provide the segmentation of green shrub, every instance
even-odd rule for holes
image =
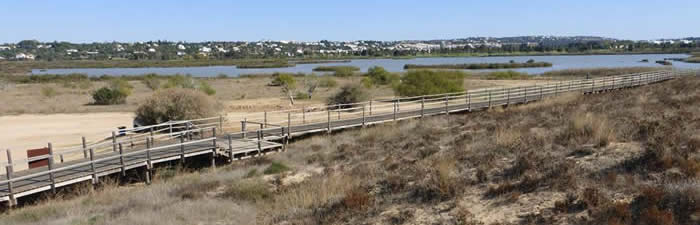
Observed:
[[[457,92],[464,91],[463,86],[464,73],[459,71],[442,71],[420,70],[410,71],[401,79],[401,83],[394,87],[395,92],[402,96],[415,96],[437,94]]]
[[[360,102],[364,101],[368,99],[368,95],[363,88],[357,85],[347,85],[342,87],[340,91],[336,94],[332,96],[327,100],[327,104],[329,105],[346,104]]]
[[[352,76],[355,72],[360,70],[360,68],[352,66],[320,66],[315,68],[314,67],[313,71],[324,72],[334,72],[334,76],[344,77],[351,76]]]
[[[371,82],[365,85],[371,84],[376,85],[386,85],[391,84],[397,82],[400,78],[397,74],[393,74],[387,71],[382,67],[376,66],[369,68],[368,71],[367,76],[369,80],[364,82]]]
[[[166,84],[162,87],[167,88],[187,88],[192,89],[196,88],[196,83],[194,79],[189,75],[184,76],[182,75],[178,74],[173,76],[168,77]]]
[[[216,90],[211,87],[206,81],[202,80],[198,81],[189,75],[184,76],[179,74],[174,76],[169,77],[165,85],[162,86],[165,88],[177,88],[192,89],[196,89],[201,91],[208,95],[212,95],[216,94]]]
[[[297,92],[295,96],[295,99],[310,99],[309,95],[308,94],[308,93],[301,92]]]
[[[328,88],[332,88],[337,86],[338,84],[336,80],[332,77],[328,76],[324,76],[319,79],[319,86],[321,87]]]
[[[279,162],[272,162],[263,172],[263,174],[269,175],[270,174],[276,174],[284,172],[289,170],[291,169],[287,166]]]
[[[208,83],[204,81],[200,81],[198,87],[199,90],[210,96],[216,94],[216,90],[211,87]]]
[[[156,90],[160,88],[161,84],[161,80],[160,79],[157,75],[153,74],[146,74],[141,81],[142,83],[150,89],[152,90]]]
[[[98,91],[93,92],[92,97],[94,101],[94,104],[99,105],[107,105],[122,104],[126,102],[127,95],[124,93],[119,91],[119,90],[106,87],[103,87],[97,90]]]
[[[210,97],[199,91],[191,89],[175,88],[156,91],[152,96],[148,98],[140,104],[136,111],[136,120],[140,121],[143,125],[151,125],[173,120],[185,120],[209,117],[216,115],[216,110],[217,106],[214,100]]]
[[[57,95],[57,93],[55,89],[53,87],[49,86],[42,86],[41,91],[42,96],[49,98],[51,98]]]
[[[294,74],[284,73],[276,73],[274,74],[273,75],[273,79],[269,85],[270,86],[276,86],[291,85],[295,85],[296,83],[296,81],[293,75]]]
[[[109,88],[117,91],[126,96],[132,95],[131,94],[133,87],[127,80],[120,78],[116,78],[118,79],[113,79],[109,81]]]

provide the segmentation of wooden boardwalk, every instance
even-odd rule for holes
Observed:
[[[526,103],[570,92],[588,94],[646,85],[671,79],[686,73],[675,71],[659,71],[654,72],[580,80],[565,81],[543,85],[493,89],[395,99],[380,100],[312,109],[306,108],[273,112],[264,112],[263,117],[252,116],[239,121],[218,117],[195,120],[171,122],[127,131],[132,133],[118,137],[114,131],[111,140],[89,145],[84,142],[76,148],[57,152],[50,148],[50,155],[31,158],[23,161],[12,161],[8,150],[8,162],[3,164],[6,170],[6,175],[0,179],[0,202],[8,202],[10,206],[16,204],[18,198],[44,192],[55,192],[57,188],[85,181],[98,182],[100,177],[120,173],[124,175],[127,171],[139,168],[144,169],[147,182],[150,182],[150,172],[154,164],[177,161],[183,161],[188,158],[203,155],[209,155],[213,167],[217,158],[224,158],[232,161],[261,155],[273,151],[284,150],[289,139],[295,136],[322,132],[329,133],[336,130],[428,116],[485,109],[490,107]],[[31,160],[49,159],[49,166],[14,172],[13,165]],[[64,161],[64,157],[70,154],[78,155],[80,159]],[[286,120],[273,122],[274,118],[284,117],[286,113]],[[238,129],[234,132],[222,132],[232,127]]]

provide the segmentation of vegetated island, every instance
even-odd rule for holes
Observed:
[[[473,70],[480,69],[505,69],[520,68],[543,67],[551,67],[553,63],[545,62],[535,62],[534,60],[530,60],[524,63],[517,63],[513,61],[506,63],[483,63],[461,64],[442,64],[426,65],[406,64],[403,69],[469,69]]]
[[[360,70],[360,68],[359,67],[351,66],[320,66],[315,68],[314,67],[313,71],[318,72],[333,72],[335,76],[339,76],[343,77],[347,76],[351,76],[356,72]]]
[[[696,53],[694,53],[693,52],[692,57],[687,58],[683,60],[684,62],[691,63],[700,63],[700,52]]]
[[[348,63],[352,61],[348,59],[342,60],[336,60],[328,59],[330,60],[325,60],[319,59],[321,60],[308,59],[304,59],[306,60],[290,60],[289,63],[296,64],[315,64],[334,63]]]
[[[272,61],[264,62],[266,61],[263,61],[259,62],[255,62],[237,63],[235,67],[243,69],[262,68],[277,68],[292,67],[296,65],[285,61]]]

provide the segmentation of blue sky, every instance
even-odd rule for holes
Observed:
[[[0,0],[0,42],[15,42],[26,39],[80,42],[170,40],[174,41],[239,40],[253,41],[265,39],[282,40],[379,40],[444,39],[477,36],[564,35],[592,35],[635,40],[700,36],[700,2],[696,0],[583,0],[575,1],[553,0],[510,1],[506,0],[458,1],[433,0],[429,1],[368,1],[362,0],[326,1],[263,1],[217,1],[211,0],[187,1],[143,0],[139,1],[65,0],[59,1],[37,0]]]

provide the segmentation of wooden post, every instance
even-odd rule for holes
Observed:
[[[282,142],[283,144],[282,151],[286,152],[288,144],[289,144],[289,138],[290,140],[291,136],[284,136]],[[285,132],[284,127],[281,127],[282,130],[280,131],[283,133]]]
[[[595,79],[592,79],[591,85],[592,83],[591,90],[591,95],[594,91],[595,85]]]
[[[449,115],[449,95],[446,95],[445,98],[445,111],[446,115]]]
[[[341,118],[341,114],[340,107],[337,112],[338,118],[339,121]]]
[[[126,172],[125,163],[123,155],[123,147],[122,143],[119,143],[118,149],[120,158],[119,156],[122,176],[126,176]]]
[[[14,195],[13,184],[12,177],[13,179],[13,169],[12,164],[10,164],[6,166],[6,178],[8,182],[7,184],[8,188],[9,201],[8,202],[10,208],[17,204],[16,199]]]
[[[399,97],[398,99],[396,99],[397,104],[396,107],[398,113],[400,110],[400,100],[401,100]]]
[[[93,184],[97,184],[98,183],[98,179],[97,175],[96,170],[94,159],[94,150],[95,149],[91,148],[89,150],[89,155],[91,168],[92,178],[92,182]]]
[[[490,89],[488,89],[488,107],[491,108],[491,102],[492,90]]]
[[[223,120],[223,115],[220,115],[219,118],[219,130],[223,132],[224,132],[223,124],[224,118]]]
[[[228,146],[228,154],[230,162],[233,163],[234,155],[233,156],[232,141],[232,137],[229,133],[227,136]]]
[[[527,86],[523,88],[525,89],[524,92],[524,103],[527,103],[528,102],[527,99],[528,101],[527,96],[528,92],[528,88]]]
[[[472,110],[471,105],[471,93],[467,93],[467,101],[469,112],[473,111]]]
[[[182,134],[179,139],[180,141],[180,151],[181,163],[184,163],[185,161],[185,152],[184,137]]]
[[[17,204],[16,197],[15,199],[13,188],[13,180],[12,182],[13,174],[13,167],[11,151],[12,150],[8,149],[6,151],[8,163],[6,167],[6,176],[8,183],[9,204],[10,207]]]
[[[216,156],[217,142],[216,127],[213,127],[212,130],[213,144],[211,160],[211,165],[212,169],[216,170]]]
[[[327,133],[330,134],[331,134],[331,114],[330,109],[327,109]]]
[[[146,184],[151,184],[151,179],[150,174],[152,166],[152,162],[151,153],[150,149],[151,149],[150,141],[150,137],[147,137],[146,141],[147,145],[146,153],[147,157],[147,162],[145,174],[146,182]]]
[[[261,145],[263,137],[262,130],[258,130],[257,133],[257,144],[259,155],[259,157],[262,152],[262,143]]]
[[[245,117],[243,121],[241,121],[241,130],[243,138],[244,139],[248,138],[247,137],[246,126],[247,117],[246,119]]]
[[[370,98],[369,105],[369,114],[371,117],[372,113],[372,101]]]
[[[365,106],[366,105],[362,104],[362,127],[365,127],[366,123],[365,110]]]
[[[561,81],[557,83],[556,82],[555,92],[555,96],[558,96],[559,92],[559,88]]]
[[[420,111],[421,115],[421,118],[425,117],[424,116],[424,111],[425,97],[421,97],[421,113]]]
[[[173,133],[173,129],[172,122],[169,121],[168,123],[169,125],[169,133],[172,134]]]
[[[397,113],[396,101],[392,101],[393,111],[393,120],[396,121]]]
[[[613,76],[612,79],[612,88],[614,91],[615,87],[615,78],[617,77]]]
[[[112,131],[112,138],[113,148],[113,152],[116,152],[117,151],[116,138],[116,132],[114,131]]]
[[[55,179],[53,171],[54,157],[52,144],[49,141],[48,146],[48,165],[49,177],[51,184],[51,192],[56,195]]]
[[[291,112],[288,112],[288,119],[287,134],[288,137],[291,137],[291,129],[292,125],[291,120]]]
[[[543,98],[543,86],[540,86],[540,95],[539,100],[542,100]]]
[[[510,101],[510,94],[511,88],[508,88],[507,91],[507,98],[506,105],[509,105]]]
[[[268,122],[267,117],[267,111],[264,111],[264,121],[263,122],[265,127],[267,127],[267,120]]]
[[[88,158],[87,152],[86,139],[83,135],[82,140],[82,145],[84,158]]]
[[[306,124],[306,116],[304,115],[306,115],[305,111],[306,113],[305,107],[302,107],[302,124]]]

